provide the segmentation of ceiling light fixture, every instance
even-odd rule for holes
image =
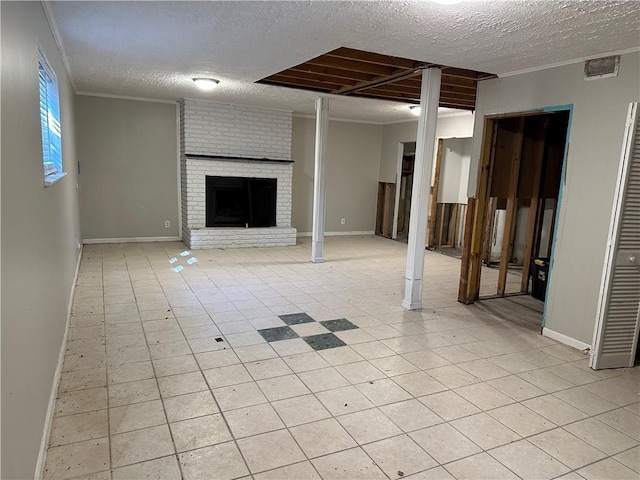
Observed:
[[[411,105],[413,106],[409,106],[409,108],[412,114],[416,116],[419,116],[421,111],[421,107],[418,105]]]
[[[454,5],[462,2],[462,0],[431,0],[432,2],[437,3],[443,5]]]
[[[219,80],[211,78],[193,78],[194,82],[198,88],[205,91],[209,91],[215,89],[219,83]]]

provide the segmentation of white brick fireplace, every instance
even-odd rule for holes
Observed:
[[[291,225],[292,187],[293,164],[291,160],[291,113],[254,107],[221,104],[185,99],[180,102],[181,131],[180,131],[183,239],[191,249],[208,248],[228,248],[296,245],[296,231]],[[276,226],[251,228],[237,227],[207,227],[206,202],[206,176],[276,179],[277,183],[275,207]]]

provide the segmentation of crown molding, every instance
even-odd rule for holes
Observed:
[[[86,91],[78,91],[75,95],[88,96],[128,100],[160,103],[177,105],[177,100],[170,100],[153,98],[128,96],[102,93]]]
[[[63,64],[66,72],[67,77],[75,93],[77,90],[76,85],[73,78],[64,46],[51,8],[51,2],[44,0],[40,2],[42,6],[55,42]]]
[[[507,77],[525,74],[571,65],[593,59],[615,55],[621,55],[638,52],[640,51],[640,46],[627,49],[591,55],[587,56],[554,63],[515,71],[498,74],[498,78],[502,78]]]

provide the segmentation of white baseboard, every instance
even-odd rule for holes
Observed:
[[[136,237],[114,238],[105,238],[87,239],[83,239],[83,244],[102,244],[125,243],[152,242],[161,242],[178,241],[182,241],[182,238],[178,236],[168,236],[166,237]]]
[[[350,236],[369,235],[373,235],[376,233],[373,231],[337,231],[333,232],[325,232],[324,236]],[[311,237],[313,232],[298,232],[296,236],[299,237]]]
[[[591,348],[590,345],[555,331],[551,330],[547,327],[543,327],[542,334],[547,337],[569,346],[577,349],[583,351]]]
[[[75,272],[69,299],[65,330],[59,354],[58,361],[55,372],[46,415],[44,427],[34,478],[39,480],[43,478],[47,452],[47,448],[53,421],[55,406],[64,360],[70,324],[71,313],[73,304],[82,256],[83,249],[81,245],[79,252]]]

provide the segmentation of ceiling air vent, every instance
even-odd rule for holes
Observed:
[[[584,74],[585,72],[584,80],[593,80],[613,77],[617,77],[619,68],[620,58],[619,54],[614,56],[611,56],[587,60],[585,62]]]

